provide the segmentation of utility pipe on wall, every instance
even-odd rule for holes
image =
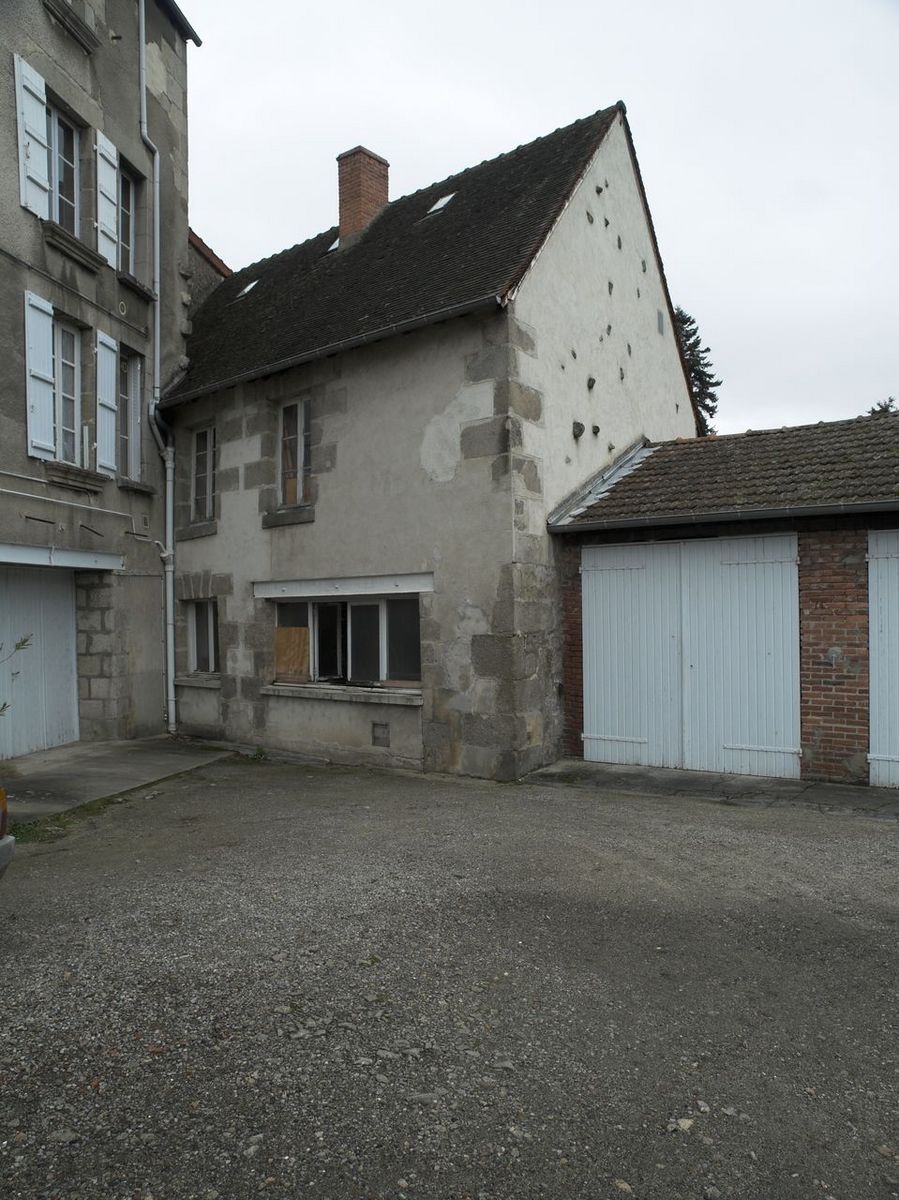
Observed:
[[[177,728],[175,690],[174,558],[174,447],[171,433],[159,414],[161,359],[161,326],[160,303],[161,267],[160,236],[160,181],[159,150],[149,136],[147,116],[146,67],[146,17],[145,0],[139,0],[139,56],[140,130],[142,141],[153,156],[153,291],[154,295],[153,386],[149,414],[150,427],[164,464],[165,474],[165,543],[160,554],[164,568],[166,719],[168,733],[175,733]]]

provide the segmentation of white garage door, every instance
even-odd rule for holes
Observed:
[[[899,531],[872,531],[869,535],[869,606],[870,699],[870,784],[880,786],[899,786]]]
[[[582,560],[583,614],[584,752],[587,760],[798,778],[800,765],[798,590],[797,540],[794,535],[584,548]]]
[[[0,665],[0,703],[7,701],[10,707],[0,718],[0,759],[78,740],[78,724],[74,583],[72,572],[53,568],[0,567],[0,640],[4,647],[0,657],[5,657],[20,638],[31,634],[31,645]]]

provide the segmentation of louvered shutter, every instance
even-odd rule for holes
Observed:
[[[129,453],[128,474],[131,479],[139,480],[141,476],[142,377],[141,360],[136,357],[132,357],[129,364]]]
[[[29,455],[50,460],[55,457],[56,432],[55,427],[53,327],[53,306],[33,293],[25,292],[25,299],[27,431]]]
[[[44,79],[16,54],[14,61],[17,107],[19,153],[20,195],[22,205],[43,219],[50,217],[50,193],[48,128]]]
[[[118,264],[118,153],[116,147],[101,132],[97,131],[96,140],[97,170],[97,250],[115,269]]]
[[[96,425],[96,466],[98,471],[115,474],[117,469],[116,454],[117,447],[116,430],[118,359],[118,342],[98,330],[96,347],[97,402]]]

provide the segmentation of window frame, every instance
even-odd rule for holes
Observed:
[[[128,480],[139,481],[141,477],[141,437],[142,399],[141,394],[143,373],[140,356],[120,344],[118,349],[116,427],[116,452],[117,474]],[[123,367],[127,381],[127,390],[122,392]],[[123,439],[123,427],[127,430]]]
[[[135,173],[120,164],[118,174],[118,211],[117,230],[118,252],[118,271],[131,277],[136,276],[135,259],[135,233],[137,202],[137,194],[139,182]],[[126,210],[123,203],[123,184],[126,180],[130,189],[130,207]],[[125,242],[123,235],[125,211],[128,215],[129,241]]]
[[[80,160],[80,128],[74,120],[52,103],[46,103],[48,127],[48,164],[50,219],[76,237],[80,237],[80,223],[81,217],[80,194],[81,177]],[[61,154],[59,127],[61,123],[72,131],[73,139],[73,159],[71,164],[73,169],[72,229],[61,218],[60,202],[61,198],[59,165]],[[69,200],[65,197],[65,203],[70,204]]]
[[[207,676],[220,674],[220,655],[218,621],[218,603],[216,598],[206,598],[188,602],[189,607],[188,624],[188,657],[190,674]],[[206,644],[205,651],[208,664],[205,668],[200,666],[198,653],[200,636],[198,628],[198,615],[201,608],[206,611]]]
[[[354,686],[378,688],[415,688],[421,686],[420,640],[420,598],[418,592],[397,596],[357,596],[337,599],[325,597],[276,601],[276,629],[280,624],[277,609],[279,604],[306,604],[309,641],[308,683],[350,687]],[[415,600],[418,606],[419,673],[417,678],[390,679],[389,674],[389,605],[392,600]],[[353,677],[353,609],[378,607],[378,642],[379,678],[375,680]],[[338,611],[336,655],[338,674],[322,675],[320,667],[320,624],[321,608],[336,607]],[[280,678],[275,662],[273,683],[288,684],[297,682],[286,677]]]
[[[191,523],[202,523],[215,519],[215,463],[216,451],[215,424],[208,424],[195,428],[192,432],[191,457]],[[202,513],[198,511],[198,474],[197,470],[198,440],[204,433],[207,438],[206,450],[207,462],[203,500]]]
[[[53,321],[53,371],[55,460],[70,465],[81,466],[81,439],[82,377],[83,362],[81,329],[72,322],[59,319],[54,312]],[[73,341],[73,395],[68,397],[63,390],[63,367],[67,361],[63,358],[62,343],[64,334],[71,334]],[[73,402],[73,455],[70,459],[64,456],[64,402],[69,397]]]
[[[310,408],[307,399],[290,399],[280,404],[279,415],[278,446],[279,450],[278,465],[278,497],[279,507],[287,509],[309,505],[308,488],[310,475],[311,441]],[[294,407],[297,411],[296,432],[296,456],[295,461],[296,497],[293,501],[287,498],[287,477],[285,473],[285,412]]]

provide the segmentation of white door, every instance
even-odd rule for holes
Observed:
[[[878,786],[899,786],[899,531],[871,531],[869,535],[869,629],[870,689],[870,784]]]
[[[588,760],[798,778],[800,760],[798,592],[797,542],[794,535],[587,548],[583,551],[584,715],[585,756]]]
[[[0,663],[0,705],[5,701],[10,705],[0,719],[0,759],[78,740],[78,718],[74,582],[73,572],[51,568],[0,567],[0,659],[5,658],[19,639],[30,635],[29,647]]]

